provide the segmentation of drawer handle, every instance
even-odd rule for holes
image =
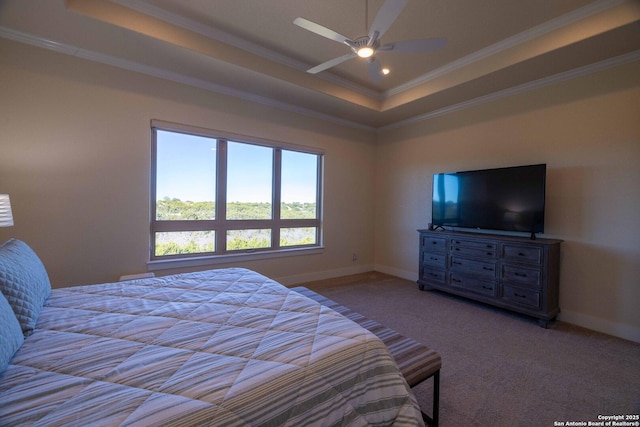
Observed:
[[[493,287],[491,287],[483,285],[482,288],[488,290],[493,290]]]
[[[435,257],[432,256],[431,258],[430,256],[430,260],[434,260],[435,261],[439,260],[439,258]]]
[[[494,252],[486,252],[486,255],[491,256],[495,255],[492,253]]]
[[[434,273],[430,273],[430,276],[437,278],[438,276],[438,274]]]
[[[462,280],[457,279],[453,278],[451,280],[456,283],[462,283]]]
[[[433,244],[431,245],[436,245],[439,243],[435,241],[430,242]]]
[[[514,296],[519,298],[526,299],[527,297],[526,295],[518,294],[519,293],[514,293]]]
[[[527,277],[527,274],[523,273],[515,272],[514,275],[518,277]]]
[[[494,271],[494,269],[493,268],[484,266],[483,269],[483,270],[488,271]]]
[[[462,265],[462,262],[454,261],[453,260],[453,264],[460,265]]]
[[[519,251],[518,256],[526,256],[526,254],[521,252],[520,253]]]

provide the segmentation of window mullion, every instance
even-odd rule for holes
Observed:
[[[151,155],[153,160],[151,163],[151,175],[150,186],[151,184],[150,193],[151,197],[150,216],[150,231],[149,235],[150,241],[149,240],[151,258],[155,257],[156,251],[156,236],[157,210],[157,135],[157,129],[152,126],[151,133]]]
[[[226,253],[227,218],[226,218],[227,184],[227,140],[222,139],[218,139],[217,144],[218,155],[217,156],[217,172],[216,207],[216,219],[218,223],[218,230],[216,233],[216,252]]]
[[[216,226],[216,222],[213,220],[179,220],[177,221],[155,221],[152,228],[156,232],[166,232],[189,231],[204,231],[215,230]]]
[[[282,149],[274,149],[273,175],[272,204],[272,222],[271,226],[272,240],[272,248],[280,248],[280,227],[278,226],[281,216],[281,203],[282,157]]]
[[[318,244],[322,244],[322,235],[323,209],[322,205],[324,198],[323,175],[324,177],[323,160],[324,160],[322,156],[317,156],[316,183],[316,219],[317,223],[316,234],[316,241]]]

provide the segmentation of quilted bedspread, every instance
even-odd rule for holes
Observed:
[[[370,332],[330,309],[253,271],[234,268],[123,282],[55,289],[45,304],[34,333],[27,338],[0,379],[0,426],[51,426],[124,425],[167,426],[350,425],[422,425],[422,418],[414,397],[383,343]]]

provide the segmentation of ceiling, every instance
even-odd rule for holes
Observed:
[[[448,41],[444,49],[436,52],[409,53],[377,52],[376,59],[391,71],[381,82],[371,82],[363,59],[352,59],[318,74],[308,74],[307,69],[350,52],[349,47],[293,25],[295,17],[303,17],[353,39],[364,36],[385,0],[0,0],[0,36],[85,58],[273,106],[368,129],[384,129],[443,114],[470,105],[624,63],[640,60],[640,0],[544,0],[524,1],[502,0],[410,0],[382,38],[382,43],[444,36]]]

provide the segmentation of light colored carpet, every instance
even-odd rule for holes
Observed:
[[[551,322],[549,329],[540,328],[534,319],[461,298],[438,292],[419,291],[416,283],[380,273],[368,273],[334,280],[301,284],[438,351],[442,357],[440,414],[441,426],[552,426],[556,423],[600,421],[598,415],[640,415],[640,344],[624,340],[561,322]],[[420,405],[430,412],[432,395],[431,380],[413,388]]]

